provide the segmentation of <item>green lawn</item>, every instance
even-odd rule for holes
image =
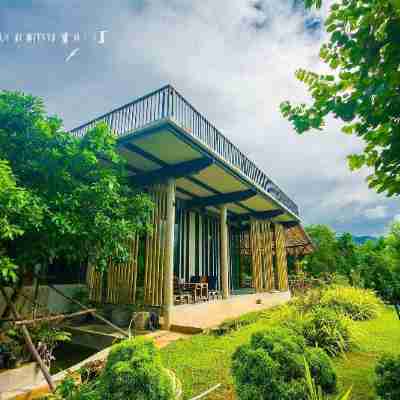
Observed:
[[[232,379],[230,373],[230,364],[231,356],[238,346],[248,341],[251,334],[272,324],[268,319],[262,319],[257,322],[232,333],[219,337],[211,335],[198,335],[188,340],[182,340],[171,344],[162,350],[162,355],[165,366],[174,370],[183,385],[184,399],[188,399],[218,383],[222,383],[222,387],[207,398],[216,400],[235,399],[232,384]],[[384,352],[400,352],[400,322],[392,308],[386,308],[382,310],[382,315],[377,320],[356,323],[357,328],[357,334],[360,344],[358,350],[347,354],[345,358],[335,360],[341,389],[353,386],[353,400],[365,400],[374,399],[373,389],[374,365],[377,358]]]

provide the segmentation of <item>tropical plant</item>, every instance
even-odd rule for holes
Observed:
[[[346,315],[354,320],[367,320],[375,318],[379,316],[379,312],[382,302],[373,291],[354,287],[336,287],[325,290],[323,293],[320,301],[322,306],[326,306]]]
[[[400,355],[385,355],[381,357],[376,365],[375,370],[377,377],[375,384],[376,391],[379,397],[383,400],[396,400],[400,398]]]
[[[309,365],[306,359],[304,357],[305,375],[306,383],[308,394],[308,400],[325,400],[328,398],[324,394],[321,388],[315,381],[312,376]],[[337,396],[334,400],[350,400],[351,388],[344,393]]]
[[[301,331],[308,345],[322,348],[331,356],[336,356],[349,350],[355,343],[351,334],[350,321],[346,317],[327,307],[316,307],[310,313],[305,316],[304,320],[300,326]]]
[[[399,98],[400,82],[398,39],[400,31],[400,3],[395,0],[336,0],[331,3],[330,11],[325,23],[326,30],[330,36],[328,42],[323,45],[320,51],[320,57],[332,70],[332,74],[319,74],[301,69],[296,72],[296,77],[307,86],[312,99],[312,104],[291,105],[288,101],[281,104],[281,113],[292,122],[296,132],[302,133],[311,129],[322,129],[327,116],[332,115],[343,123],[343,132],[357,136],[364,141],[365,146],[361,154],[349,156],[350,169],[357,169],[367,166],[374,170],[368,178],[369,185],[379,192],[385,192],[390,196],[400,193],[400,143],[398,137],[400,126],[400,102]],[[305,0],[306,6],[321,6],[322,0]]]

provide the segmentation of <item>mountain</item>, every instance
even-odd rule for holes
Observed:
[[[373,241],[377,241],[378,239],[377,237],[365,235],[363,236],[355,236],[353,235],[352,237],[354,242],[359,245],[363,244],[369,240]]]

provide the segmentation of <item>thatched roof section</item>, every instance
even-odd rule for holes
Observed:
[[[299,224],[286,230],[286,243],[287,251],[289,255],[298,256],[304,255],[312,253],[315,249],[315,247],[307,233],[305,231],[303,227]]]

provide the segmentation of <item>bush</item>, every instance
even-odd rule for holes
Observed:
[[[100,388],[103,400],[125,400],[134,399],[157,400],[170,400],[175,398],[171,377],[162,365],[160,356],[152,341],[141,338],[123,341],[113,347],[108,357],[104,372],[100,378]]]
[[[307,344],[314,347],[319,347],[326,351],[330,356],[336,356],[347,351],[351,348],[352,342],[350,327],[350,322],[346,317],[342,316],[331,309],[324,307],[318,307],[308,314],[298,329],[302,332]]]
[[[322,289],[313,289],[308,291],[303,295],[298,297],[293,300],[292,299],[292,304],[294,304],[298,311],[303,312],[305,313],[310,311],[314,308],[320,304],[322,295]]]
[[[321,348],[307,348],[306,352],[305,357],[308,362],[309,367],[311,375],[314,379],[315,384],[325,389],[325,392],[332,393],[336,391],[337,383],[337,376],[330,358]]]
[[[331,308],[348,316],[354,320],[367,320],[375,318],[379,315],[379,309],[382,304],[381,300],[376,296],[374,292],[370,290],[351,287],[337,287],[335,288],[331,288],[324,291],[321,298],[321,304]]]
[[[376,391],[380,398],[384,400],[396,400],[400,399],[400,355],[395,356],[393,355],[384,355],[378,362],[376,366],[375,370],[377,377],[375,384]]]
[[[319,384],[324,392],[331,392],[335,390],[336,384],[336,375],[329,358],[322,350],[307,349],[303,338],[284,328],[273,328],[266,331],[258,332],[252,335],[250,344],[239,347],[233,355],[232,364],[232,369],[237,395],[240,400],[251,400],[255,399],[272,400],[307,400],[307,390],[305,376],[304,356],[312,366],[311,370],[312,376]]]

